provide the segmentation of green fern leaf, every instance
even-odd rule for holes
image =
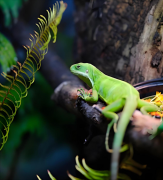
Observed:
[[[82,159],[82,166],[79,161],[79,157],[77,155],[75,159],[77,165],[75,166],[77,170],[87,178],[87,179],[92,180],[108,180],[110,179],[110,175],[111,175],[110,171],[106,170],[101,171],[97,170],[95,170],[91,168],[86,164],[85,159]],[[132,180],[127,175],[120,173],[119,172],[117,179],[126,180]],[[68,175],[71,180],[83,180],[78,178],[77,178],[73,176],[68,172]]]
[[[34,35],[35,36],[31,35],[32,38],[30,47],[25,47],[27,51],[27,56],[23,64],[22,64],[18,62],[18,65],[13,65],[14,69],[13,68],[14,76],[7,75],[6,73],[2,73],[3,77],[5,77],[10,85],[7,86],[0,84],[1,89],[0,90],[0,122],[1,144],[0,148],[1,150],[7,140],[9,131],[9,128],[13,120],[17,110],[20,107],[22,98],[26,97],[27,95],[27,90],[28,90],[35,79],[35,74],[38,69],[39,71],[39,69],[41,65],[41,61],[44,59],[44,55],[47,53],[48,49],[48,42],[49,44],[51,38],[50,29],[52,29],[53,33],[55,32],[53,40],[53,42],[55,37],[56,39],[56,32],[57,26],[59,23],[61,19],[63,13],[66,8],[66,4],[62,2],[61,0],[60,5],[60,7],[58,2],[53,6],[53,10],[48,11],[48,20],[44,19],[46,18],[40,15],[39,22],[37,25],[39,29],[39,33],[35,32]]]
[[[52,174],[51,174],[49,170],[47,171],[49,176],[51,180],[56,180],[56,178],[54,178]],[[39,179],[37,180],[43,180],[37,175],[35,176]]]
[[[75,159],[76,160],[76,164],[75,168],[88,180],[110,180],[111,176],[111,175],[110,171],[106,170],[100,170],[102,171],[96,170],[95,170],[91,168],[86,164],[85,159],[82,159],[82,166],[79,161],[79,157],[77,155]],[[129,176],[125,175],[126,174],[119,173],[117,179],[126,180],[131,180]],[[86,179],[82,179],[75,177],[72,175],[67,171],[68,177],[72,180],[84,180]],[[49,176],[51,179],[52,180],[56,180],[49,171],[48,172]],[[41,180],[41,178],[37,175],[38,180]]]
[[[0,62],[2,69],[2,71],[6,73],[6,72],[10,70],[11,66],[14,64],[16,64],[17,59],[15,51],[12,45],[9,41],[4,35],[0,33]]]
[[[51,174],[49,170],[47,171],[49,176],[51,179],[52,180],[56,180],[56,178],[54,178],[52,174]]]
[[[0,8],[1,8],[4,15],[5,21],[4,19],[5,25],[5,26],[9,26],[11,22],[12,16],[14,19],[18,17],[18,11],[21,6],[22,6],[23,2],[24,1],[28,1],[26,0],[6,0],[8,1],[4,0],[0,0]]]

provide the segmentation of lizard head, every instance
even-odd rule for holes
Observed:
[[[93,68],[94,66],[90,64],[86,63],[77,63],[79,64],[75,64],[70,67],[70,71],[75,75],[77,76],[83,81],[90,87],[92,88],[94,83],[93,82]]]

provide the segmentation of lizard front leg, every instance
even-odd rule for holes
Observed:
[[[86,93],[83,89],[84,88],[79,89],[78,92],[80,92],[79,98],[80,97],[86,101],[86,102],[95,103],[98,101],[98,93],[97,92],[93,87],[92,91],[92,95],[89,94],[91,93]]]

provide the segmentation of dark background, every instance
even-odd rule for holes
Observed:
[[[29,90],[26,98],[22,99],[21,107],[19,108],[12,124],[11,124],[8,141],[0,152],[0,180],[36,180],[36,173],[40,176],[42,180],[50,179],[47,173],[47,168],[58,179],[64,180],[68,179],[66,172],[68,169],[71,174],[74,174],[75,158],[79,151],[77,144],[80,144],[78,140],[79,136],[78,132],[75,127],[75,116],[65,111],[59,107],[50,99],[53,92],[52,88],[39,71],[36,74],[36,78],[34,83]],[[40,14],[47,16],[46,10],[54,4],[56,0],[26,0],[19,9],[19,18],[12,18],[12,22],[6,27],[2,8],[0,11],[1,16],[0,21],[0,31],[8,38],[15,48],[19,62],[23,62],[26,56],[24,48],[15,42],[12,32],[12,27],[17,25],[21,19],[28,26],[33,30],[38,30],[35,24],[39,21],[37,19]],[[63,19],[58,27],[57,42],[50,47],[61,57],[68,67],[73,63],[72,51],[73,43],[73,39],[75,35],[73,20],[73,15],[74,7],[73,0],[64,0],[69,5],[63,15]],[[5,83],[4,79],[1,77],[1,82]],[[26,35],[30,37],[29,34]]]

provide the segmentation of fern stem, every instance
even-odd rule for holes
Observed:
[[[3,92],[1,96],[3,99],[1,103],[0,104],[0,116],[3,117],[3,116],[2,112],[6,114],[7,117],[2,118],[6,121],[7,127],[4,125],[5,129],[2,129],[6,132],[5,136],[1,129],[2,139],[3,141],[0,148],[0,151],[7,140],[8,137],[9,127],[14,118],[15,115],[21,103],[21,99],[27,95],[27,89],[29,89],[31,85],[34,81],[35,75],[34,77],[35,73],[38,69],[39,70],[41,66],[41,62],[44,58],[44,55],[47,53],[48,49],[48,45],[51,39],[50,29],[52,30],[54,34],[53,41],[54,43],[56,39],[57,29],[57,25],[60,23],[62,15],[67,6],[62,0],[60,3],[60,9],[58,3],[55,4],[55,7],[53,4],[53,10],[48,11],[48,22],[44,16],[40,15],[39,22],[37,25],[39,29],[40,33],[35,32],[34,30],[34,36],[32,35],[30,36],[34,39],[32,40],[30,39],[31,43],[31,47],[25,46],[27,47],[24,46],[27,51],[27,56],[25,60],[22,65],[18,62],[19,67],[17,66],[13,66],[17,69],[12,71],[16,74],[12,77],[4,73],[3,75],[7,80],[11,82],[10,86],[4,87],[6,86],[0,85],[4,88],[8,89],[5,94],[5,96]],[[14,103],[14,108],[16,108],[12,111],[13,107],[9,106],[6,106],[11,110],[11,114],[9,115],[4,107],[6,103],[5,102],[6,100],[10,101]],[[16,81],[21,84],[25,88],[24,92],[21,91],[21,87],[16,83]],[[12,94],[12,90],[17,93],[18,99],[13,95]],[[28,79],[29,84],[27,84],[27,82],[23,76],[23,73]],[[10,95],[14,97],[14,102],[11,100]],[[32,75],[28,75],[29,72]],[[7,120],[7,119],[9,119],[9,124]],[[2,120],[1,122],[0,120],[1,124],[3,124]],[[36,71],[34,67],[36,66]],[[20,93],[18,91],[19,89]],[[33,37],[35,36],[36,38]],[[12,81],[9,80],[11,79]]]

